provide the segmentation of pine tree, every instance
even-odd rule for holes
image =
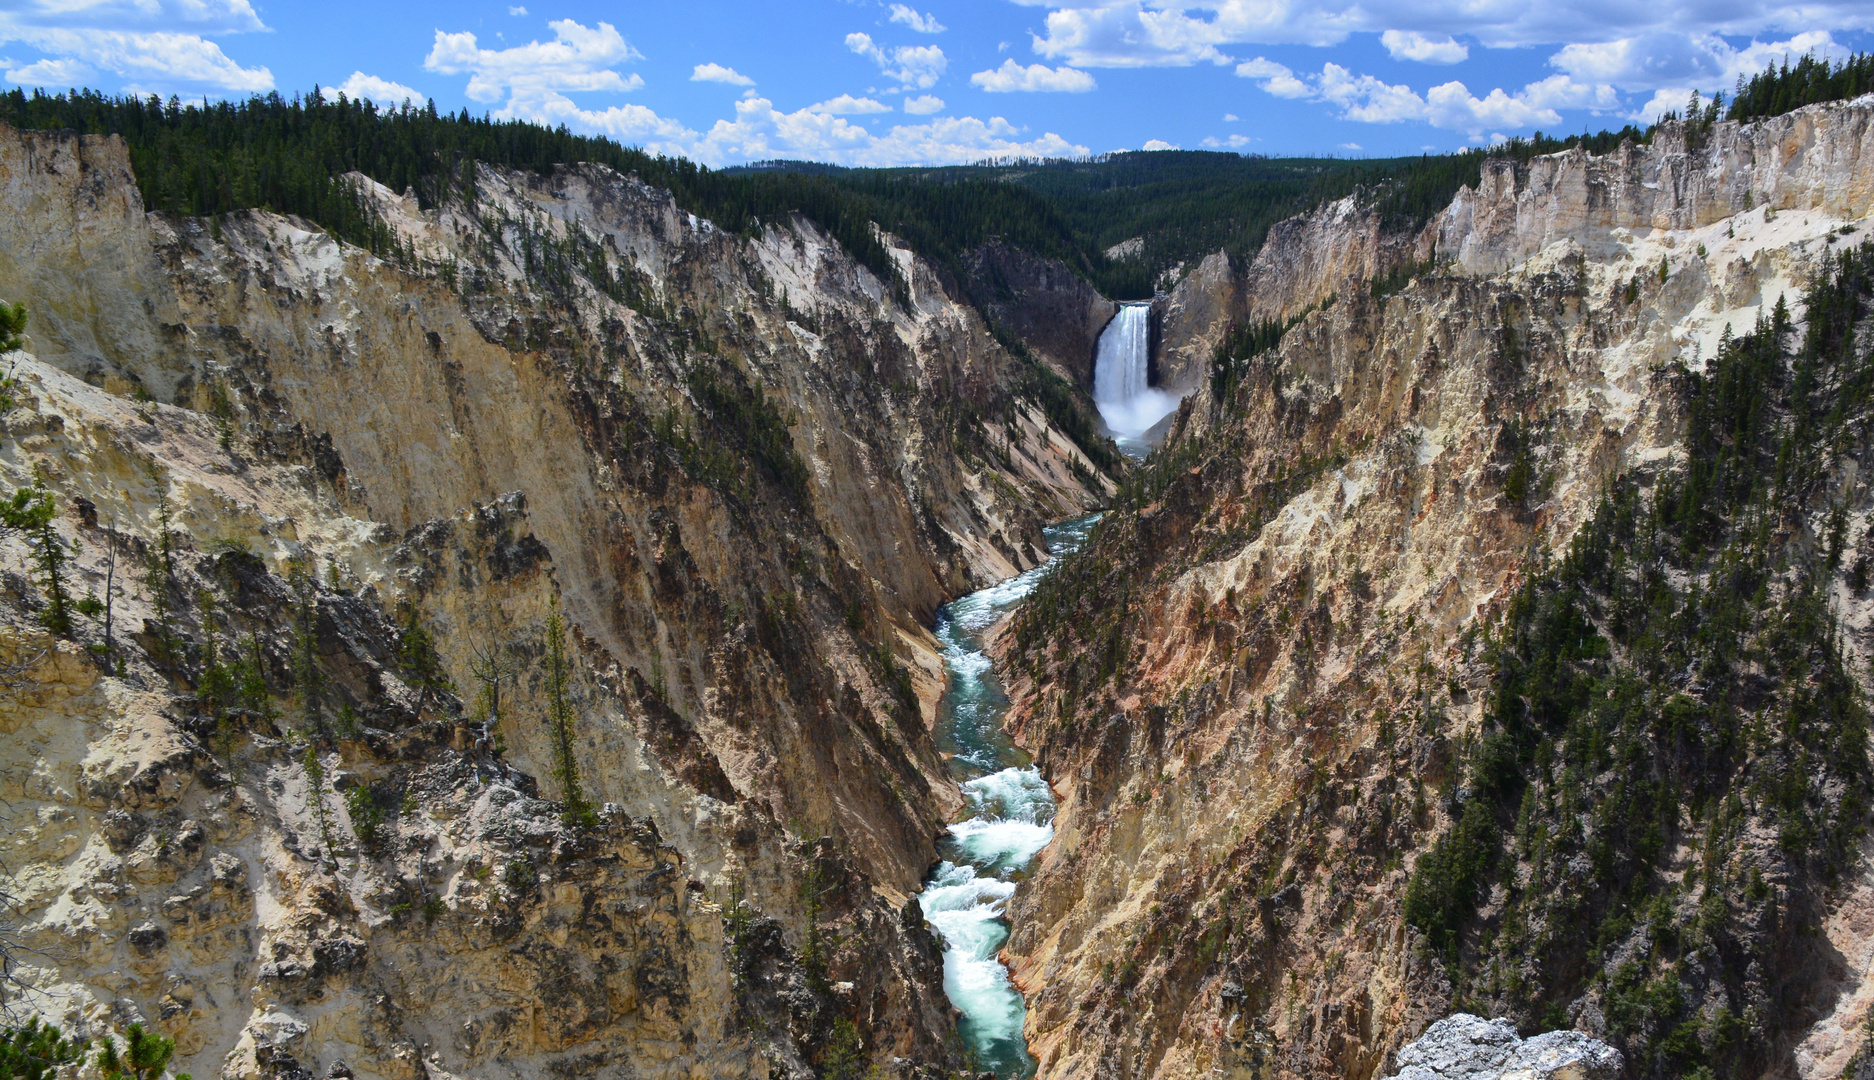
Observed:
[[[69,636],[71,629],[70,605],[65,586],[64,566],[69,555],[66,543],[58,534],[53,524],[57,513],[52,495],[36,482],[33,487],[16,491],[11,498],[0,502],[0,525],[26,534],[47,598],[47,606],[40,616],[41,623],[57,636]]]
[[[583,827],[593,824],[595,816],[580,783],[574,733],[575,715],[568,697],[570,666],[566,651],[565,626],[557,598],[553,597],[546,627],[545,678],[548,701],[548,718],[555,754],[555,775],[561,785],[564,819],[569,826]]]
[[[415,711],[420,715],[430,696],[451,692],[453,686],[436,651],[432,635],[421,625],[416,608],[412,604],[407,614],[406,623],[399,636],[397,654],[400,667],[419,692]]]
[[[85,1042],[67,1039],[59,1029],[32,1017],[19,1027],[0,1029],[0,1080],[50,1080],[58,1075],[59,1067],[76,1064],[82,1060]]]
[[[330,741],[330,732],[325,721],[321,705],[323,681],[319,663],[317,586],[310,573],[303,565],[296,564],[289,573],[289,581],[295,596],[293,625],[294,629],[294,678],[298,693],[300,728],[302,734],[320,744]]]
[[[27,308],[22,304],[8,304],[0,300],[0,353],[15,351],[23,347],[23,334],[27,321]]]
[[[104,1080],[157,1080],[162,1077],[174,1052],[174,1041],[155,1032],[147,1032],[140,1023],[132,1023],[126,1031],[124,1049],[119,1051],[115,1042],[107,1037],[101,1044],[94,1063]],[[178,1074],[176,1080],[188,1080],[188,1074]]]

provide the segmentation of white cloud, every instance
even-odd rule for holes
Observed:
[[[1539,126],[1553,127],[1561,123],[1560,108],[1583,108],[1603,111],[1618,107],[1619,95],[1607,84],[1582,84],[1559,74],[1529,85],[1513,96],[1499,87],[1478,98],[1463,82],[1454,80],[1431,88],[1422,96],[1408,86],[1389,84],[1371,75],[1356,74],[1333,62],[1325,63],[1319,75],[1297,75],[1284,66],[1259,57],[1238,65],[1238,75],[1260,80],[1263,90],[1282,98],[1318,100],[1338,107],[1342,119],[1368,123],[1423,122],[1439,128],[1466,132],[1474,136],[1494,128],[1527,129]]]
[[[1032,36],[1035,53],[1080,68],[1173,66],[1236,62],[1226,51],[1242,45],[1338,45],[1354,34],[1374,34],[1395,59],[1456,64],[1469,58],[1468,37],[1490,48],[1547,48],[1549,62],[1567,81],[1532,83],[1521,93],[1495,89],[1479,98],[1461,86],[1421,97],[1428,122],[1481,123],[1492,117],[1548,124],[1560,108],[1653,117],[1666,108],[1681,108],[1690,89],[1729,91],[1739,74],[1757,74],[1770,60],[1812,52],[1839,58],[1848,52],[1834,37],[1874,29],[1874,5],[1864,0],[1808,0],[1793,4],[1759,0],[1657,0],[1644,4],[1581,4],[1431,0],[1015,0],[1048,8],[1044,31]],[[1238,65],[1239,74],[1261,80],[1265,91],[1285,97],[1320,97],[1318,76],[1301,76],[1259,57]],[[1411,112],[1405,99],[1390,101],[1381,86],[1363,84],[1348,90],[1359,99],[1350,115],[1384,116]]]
[[[590,134],[604,135],[624,144],[642,146],[656,153],[686,156],[697,133],[677,121],[663,117],[648,107],[630,104],[598,110],[583,109],[563,94],[551,91],[518,94],[493,115],[498,119],[524,119],[550,126],[565,125],[570,129]]]
[[[1621,98],[1615,87],[1606,83],[1588,83],[1578,82],[1566,75],[1558,74],[1527,85],[1519,96],[1537,107],[1556,109],[1587,109],[1596,113],[1603,113],[1618,110],[1621,106]]]
[[[0,22],[0,41],[18,41],[68,62],[73,61],[132,79],[141,87],[198,88],[238,92],[260,92],[272,89],[275,83],[267,67],[243,68],[223,53],[219,45],[200,36],[182,33],[32,28],[17,31]]]
[[[921,14],[913,8],[901,3],[893,3],[890,8],[890,19],[892,23],[902,24],[917,32],[929,34],[943,33],[946,28],[932,15]]]
[[[945,103],[942,99],[935,96],[926,94],[914,98],[906,96],[903,105],[904,113],[921,116],[934,114],[941,111],[945,108]]]
[[[1259,79],[1261,88],[1266,92],[1278,97],[1293,99],[1314,96],[1314,90],[1299,79],[1287,66],[1259,57],[1238,64],[1235,71],[1239,77]]]
[[[1358,152],[1364,148],[1360,144],[1355,142],[1344,142],[1337,145],[1339,149]]]
[[[1407,86],[1387,84],[1371,75],[1355,75],[1339,65],[1330,62],[1325,64],[1313,87],[1317,96],[1341,107],[1343,118],[1370,123],[1390,123],[1402,121],[1427,119],[1425,102]]]
[[[515,17],[526,16],[529,10],[524,6],[509,6],[508,11],[509,15]]]
[[[1024,67],[1010,57],[1000,68],[975,73],[971,77],[972,84],[988,92],[1066,92],[1079,93],[1091,91],[1097,87],[1093,77],[1087,73],[1067,66],[1052,69],[1040,63]]]
[[[935,85],[947,66],[947,58],[938,46],[903,46],[887,49],[877,45],[867,33],[855,32],[847,35],[845,42],[850,51],[873,60],[885,75],[908,87],[927,89]]]
[[[243,67],[204,35],[224,35],[267,30],[248,0],[11,0],[0,13],[0,43],[20,43],[43,54],[42,59],[11,68],[6,75],[13,82],[30,85],[96,81],[102,72],[124,78],[132,90],[211,93],[251,93],[273,89],[273,77],[267,67]]]
[[[624,105],[601,110],[583,110],[563,94],[548,92],[517,99],[495,115],[500,118],[515,117],[605,136],[658,153],[684,156],[711,166],[778,157],[812,159],[857,166],[969,163],[992,157],[1084,157],[1090,150],[1050,132],[1034,138],[1004,118],[944,117],[893,126],[883,132],[870,131],[828,108],[843,101],[860,102],[868,99],[846,97],[790,112],[779,111],[768,98],[754,95],[735,102],[733,119],[721,119],[701,133],[641,105]],[[928,95],[912,101],[941,102]]]
[[[1051,132],[1037,138],[1024,138],[1021,131],[1004,118],[944,117],[921,123],[894,126],[884,133],[872,133],[841,117],[808,109],[785,113],[775,109],[767,98],[754,98],[737,102],[735,120],[718,120],[706,134],[688,145],[685,152],[709,164],[779,157],[796,157],[862,166],[968,163],[990,157],[1047,157],[1084,156],[1090,151]]]
[[[1237,122],[1241,119],[1238,116],[1232,113],[1225,113],[1222,118],[1224,122],[1232,123]]]
[[[92,80],[96,74],[95,70],[83,63],[72,59],[43,59],[32,64],[7,70],[4,75],[8,81],[17,85],[68,88],[78,87]]]
[[[1141,149],[1144,151],[1153,151],[1174,150],[1179,149],[1178,145],[1157,139],[1151,139],[1144,143]]]
[[[368,99],[385,108],[401,105],[406,100],[419,105],[427,101],[426,95],[406,85],[365,74],[361,71],[356,71],[343,83],[329,89],[345,94],[350,99]]]
[[[689,81],[706,82],[715,82],[747,87],[755,85],[755,79],[738,72],[733,68],[713,63],[696,64]]]
[[[890,106],[870,98],[862,97],[856,98],[849,94],[843,94],[837,97],[808,107],[808,111],[833,115],[875,114],[893,111]]]
[[[1512,97],[1497,87],[1480,99],[1471,94],[1462,82],[1453,81],[1431,88],[1426,95],[1426,118],[1433,126],[1446,129],[1473,132],[1485,127],[1519,129],[1561,124],[1561,115],[1553,109],[1533,103],[1522,96]]]
[[[498,50],[480,48],[473,32],[448,33],[438,30],[424,67],[439,74],[470,74],[466,95],[473,101],[491,103],[509,97],[509,111],[518,103],[551,94],[587,91],[626,92],[644,85],[640,75],[622,76],[613,66],[640,57],[611,24],[600,22],[595,30],[568,19],[549,23],[556,39]]]
[[[1415,31],[1403,31],[1388,29],[1381,34],[1381,41],[1394,59],[1440,64],[1454,64],[1466,60],[1469,55],[1468,48],[1448,35],[1434,37]]]
[[[0,14],[0,24],[24,27],[74,28],[87,27],[110,30],[182,31],[215,35],[268,30],[248,0],[9,0]]]
[[[1033,46],[1038,55],[1076,65],[1116,67],[1186,66],[1201,62],[1224,64],[1230,59],[1218,50],[1219,36],[1178,10],[1147,9],[1137,2],[1124,2],[1097,7],[1056,9],[1046,16],[1046,36],[1034,35]]]
[[[1240,149],[1250,145],[1256,140],[1241,134],[1232,134],[1226,138],[1208,137],[1200,141],[1202,145],[1208,148],[1219,149],[1223,148]]]
[[[1046,33],[1035,38],[1037,53],[1081,66],[1153,66],[1219,62],[1224,46],[1275,44],[1336,45],[1355,33],[1381,34],[1390,30],[1441,45],[1459,35],[1474,38],[1488,47],[1545,46],[1635,38],[1712,35],[1730,39],[1829,29],[1838,32],[1874,29],[1874,7],[1861,0],[1811,0],[1795,5],[1762,0],[1656,0],[1650,4],[1452,3],[1447,0],[1066,0],[1039,0],[1047,8]]]
[[[1683,105],[1691,87],[1702,86],[1706,92],[1731,89],[1740,75],[1747,77],[1761,72],[1770,62],[1811,53],[1835,59],[1845,58],[1849,51],[1834,41],[1830,31],[1813,29],[1781,41],[1755,42],[1739,49],[1714,35],[1651,34],[1591,43],[1568,44],[1553,55],[1549,64],[1577,80],[1612,84],[1628,91],[1669,90],[1679,94],[1674,109]]]

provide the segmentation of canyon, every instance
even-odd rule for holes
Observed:
[[[7,130],[0,137],[0,293],[31,311],[25,351],[12,356],[1,470],[10,489],[50,493],[72,594],[109,598],[111,611],[62,641],[39,630],[28,535],[7,531],[6,852],[23,961],[14,974],[33,1010],[75,1032],[148,1024],[177,1040],[176,1067],[203,1075],[465,1075],[487,1060],[518,1076],[629,1067],[644,1076],[810,1075],[841,1056],[926,1068],[961,1064],[937,951],[914,898],[941,825],[961,802],[929,735],[942,671],[928,625],[939,602],[1038,563],[1043,522],[1085,512],[1111,484],[1017,387],[1023,369],[912,252],[897,248],[901,290],[856,264],[804,217],[734,236],[678,210],[668,193],[592,165],[538,174],[479,168],[472,198],[434,209],[354,177],[394,240],[381,259],[297,220],[256,210],[201,220],[145,212],[120,139]],[[569,791],[545,713],[559,700],[578,714],[571,750],[594,824],[572,828],[554,802]],[[569,674],[541,668],[561,613]],[[216,697],[201,688],[233,668],[249,689]],[[414,677],[411,641],[435,644]]]
[[[1662,122],[1647,145],[1494,158],[1429,221],[1401,223],[1364,191],[1277,224],[1253,255],[1211,254],[1148,305],[1106,299],[1073,268],[994,240],[942,266],[880,229],[891,272],[863,263],[804,213],[725,229],[635,176],[587,163],[534,171],[474,164],[448,199],[346,178],[381,239],[364,249],[295,217],[257,209],[200,217],[148,211],[120,138],[0,128],[0,297],[31,312],[0,389],[0,479],[51,500],[49,525],[0,529],[0,797],[16,998],[68,1031],[95,1036],[139,1022],[176,1040],[176,1070],[230,1077],[955,1077],[982,1065],[1054,1078],[1485,1076],[1547,1060],[1557,1074],[1856,1076],[1874,1001],[1874,878],[1863,844],[1874,533],[1859,260],[1874,230],[1874,100],[1860,98],[1746,123]],[[1125,396],[1181,396],[1152,456],[1127,464],[1097,430],[1103,332],[1131,334]],[[1748,458],[1716,395],[1762,361],[1761,411],[1788,446],[1696,521],[1701,465]],[[1009,977],[987,1057],[952,1005],[961,962],[982,985]],[[1740,640],[1634,675],[1696,611]],[[1835,274],[1849,314],[1841,364],[1813,340]],[[75,612],[68,634],[38,569],[56,545]]]

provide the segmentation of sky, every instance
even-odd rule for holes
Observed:
[[[1647,122],[1699,92],[1726,91],[1771,60],[1811,53],[1838,58],[1874,47],[1874,0],[1777,3],[1758,0],[1205,0],[766,0],[528,0],[524,3],[211,0],[0,0],[0,76],[8,85],[220,99],[324,89],[387,104],[434,99],[440,109],[546,122],[718,166],[783,157],[877,166],[973,162],[993,157],[1079,156],[1131,149],[1218,149],[1269,155],[1383,156],[1457,150],[1539,130],[1563,134]]]

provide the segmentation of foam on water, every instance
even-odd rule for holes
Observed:
[[[1021,1034],[1026,1007],[997,957],[1010,932],[1003,914],[1019,879],[1053,836],[1054,800],[1045,780],[1000,728],[1007,702],[979,636],[1029,593],[1053,567],[1053,561],[945,606],[936,620],[949,682],[943,702],[938,743],[950,755],[952,772],[958,777],[966,806],[962,819],[950,825],[942,861],[919,897],[925,916],[945,943],[945,991],[963,1016],[958,1028],[979,1064],[1003,1077],[1031,1077],[1035,1069]],[[1050,551],[1057,557],[1077,549],[1098,519],[1097,514],[1048,529]]]

